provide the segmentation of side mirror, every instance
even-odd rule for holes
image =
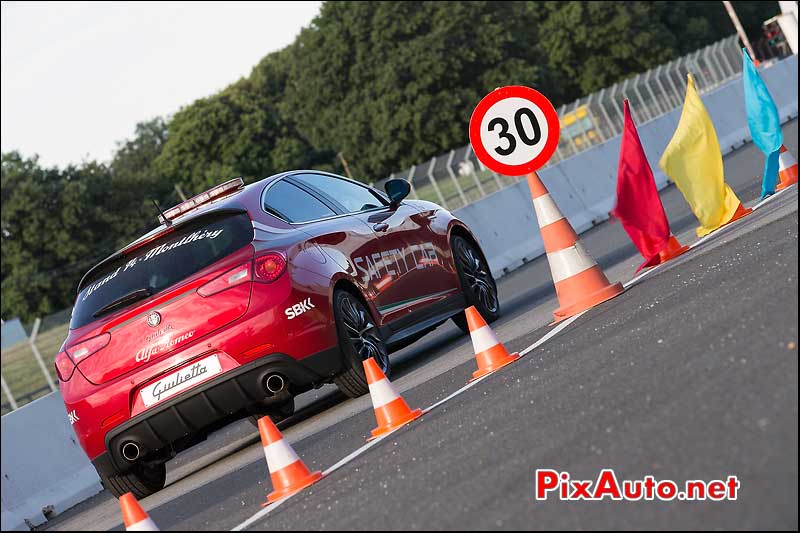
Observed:
[[[390,200],[391,207],[397,207],[403,199],[407,197],[411,189],[409,182],[402,179],[390,179],[385,183],[384,188]]]

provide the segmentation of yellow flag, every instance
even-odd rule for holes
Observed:
[[[660,161],[659,165],[669,178],[674,181],[702,225],[696,229],[697,235],[701,237],[717,229],[731,220],[739,207],[740,201],[730,187],[725,183],[721,150],[713,124],[696,90],[692,75],[688,73],[688,82],[684,106],[677,128]]]

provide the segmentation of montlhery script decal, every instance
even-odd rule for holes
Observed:
[[[120,272],[124,272],[136,265],[163,253],[182,246],[189,243],[204,239],[214,239],[222,233],[224,229],[212,230],[202,230],[196,231],[172,243],[159,245],[152,248],[145,254],[134,258],[128,261],[123,267],[119,267],[102,279],[89,286],[85,291],[81,300],[85,300],[98,289],[116,277]]]

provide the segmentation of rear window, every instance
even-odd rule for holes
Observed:
[[[248,216],[244,213],[204,218],[179,229],[140,248],[134,253],[106,265],[79,293],[73,311],[70,327],[74,329],[85,325],[96,319],[102,309],[121,298],[143,289],[153,295],[183,280],[208,266],[240,249],[252,241],[254,236],[252,225]],[[127,305],[133,305],[144,297],[139,297]]]

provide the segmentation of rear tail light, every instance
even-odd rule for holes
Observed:
[[[73,345],[58,353],[55,359],[55,366],[60,379],[65,382],[70,379],[74,371],[75,366],[84,359],[97,352],[109,344],[111,336],[110,333],[104,333],[100,335]]]
[[[251,262],[249,262],[240,265],[228,271],[198,288],[197,293],[204,298],[215,294],[240,284],[251,280]]]
[[[279,278],[286,269],[286,262],[282,254],[271,252],[255,258],[255,275],[258,280],[268,283],[272,282]]]
[[[59,379],[63,382],[68,382],[74,372],[75,365],[66,352],[60,352],[56,355],[54,363]]]
[[[245,282],[254,280],[267,283],[272,282],[279,278],[286,269],[286,261],[280,253],[270,252],[256,258],[253,262],[247,262],[225,272],[197,289],[197,293],[204,298],[218,293]]]
[[[83,359],[95,353],[106,346],[110,341],[111,336],[110,333],[106,333],[78,343],[66,349],[67,352],[75,363],[78,364]]]

